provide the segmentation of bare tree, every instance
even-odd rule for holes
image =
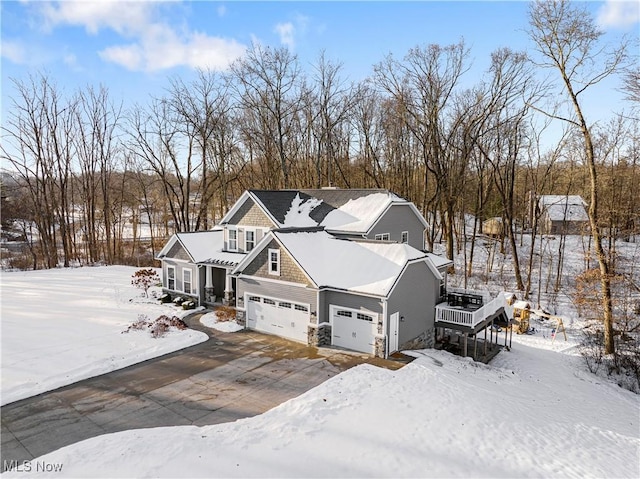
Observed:
[[[111,209],[112,197],[112,176],[116,167],[115,158],[118,148],[117,128],[121,117],[121,106],[110,103],[108,90],[104,87],[96,89],[89,87],[79,93],[78,108],[76,112],[77,133],[74,137],[74,152],[79,168],[79,175],[81,207],[83,214],[83,233],[87,245],[89,261],[96,262],[101,259],[100,246],[102,242],[105,246],[104,259],[109,263],[113,263],[112,227],[114,220]]]
[[[537,66],[553,69],[557,72],[574,112],[572,116],[553,116],[570,124],[580,132],[583,140],[584,155],[591,182],[590,190],[591,196],[588,211],[596,255],[599,263],[604,324],[604,346],[605,354],[613,354],[615,350],[611,293],[611,281],[608,261],[602,245],[598,217],[598,187],[596,161],[591,128],[584,115],[582,104],[582,96],[589,88],[615,73],[624,60],[626,47],[623,45],[608,52],[599,45],[602,33],[596,26],[594,19],[584,7],[565,0],[559,1],[537,1],[531,5],[529,12],[529,34],[542,58]]]
[[[243,113],[242,122],[246,130],[245,138],[251,142],[251,150],[258,153],[265,164],[262,173],[268,180],[275,177],[276,183],[272,182],[271,187],[278,187],[277,178],[282,178],[281,187],[290,188],[291,151],[290,144],[294,137],[294,129],[301,106],[300,70],[297,57],[286,48],[274,49],[253,44],[245,56],[235,62],[231,67],[232,87],[237,94],[236,101]]]
[[[376,84],[393,97],[402,108],[401,117],[420,146],[421,157],[424,167],[423,197],[421,203],[423,214],[427,211],[429,184],[429,172],[434,176],[436,184],[432,200],[438,199],[440,206],[440,213],[445,229],[445,236],[447,243],[447,256],[452,260],[454,255],[454,210],[459,190],[460,170],[464,171],[464,166],[459,162],[453,161],[451,145],[454,136],[458,134],[455,124],[461,117],[450,111],[454,110],[454,95],[461,77],[468,69],[467,61],[469,52],[463,41],[449,46],[432,45],[412,48],[401,62],[390,56],[374,67],[374,77]]]
[[[45,74],[30,77],[28,82],[14,81],[16,92],[9,117],[2,128],[6,142],[2,144],[2,158],[8,161],[20,177],[24,185],[29,191],[34,209],[34,219],[38,232],[46,266],[51,268],[58,264],[58,238],[63,246],[63,261],[65,266],[69,266],[73,254],[72,249],[71,207],[69,194],[71,175],[72,141],[76,103],[76,98],[65,99],[56,85]]]

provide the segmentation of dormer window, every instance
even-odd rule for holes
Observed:
[[[237,234],[237,230],[234,228],[229,228],[228,231],[228,250],[231,251],[237,251],[238,247]]]

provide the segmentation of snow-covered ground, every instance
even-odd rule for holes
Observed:
[[[160,305],[156,299],[144,297],[142,291],[131,286],[131,276],[138,268],[119,266],[111,266],[1,273],[2,307],[0,338],[1,350],[1,403],[5,404],[171,352],[207,340],[206,334],[192,330],[172,330],[164,337],[155,339],[146,331],[122,332],[142,314],[152,320],[163,314],[178,316],[184,312],[171,305]]]
[[[416,351],[418,359],[396,372],[367,365],[358,366],[331,379],[316,388],[257,417],[206,427],[188,426],[127,431],[93,438],[64,448],[37,459],[40,464],[61,465],[64,477],[547,477],[595,477],[640,478],[639,396],[610,383],[601,381],[585,371],[581,359],[571,352],[550,350],[551,338],[528,347],[529,336],[514,337],[514,349],[501,352],[490,367],[435,350]],[[11,471],[6,477],[19,477],[24,473]],[[567,349],[567,342],[553,342]]]
[[[583,320],[576,315],[568,287],[560,295],[540,294],[545,308],[553,298],[553,311],[564,316],[569,340],[559,334],[552,340],[552,322],[532,319],[535,335],[513,335],[513,349],[501,352],[488,366],[435,350],[416,351],[417,360],[395,372],[363,364],[334,377],[314,389],[259,416],[230,423],[202,427],[188,426],[126,431],[89,439],[33,460],[44,469],[62,471],[48,475],[70,477],[548,477],[640,478],[640,397],[608,380],[589,373],[577,349]],[[486,247],[477,250],[478,270],[469,282],[474,286],[495,289],[514,289],[509,259],[496,257],[494,269],[485,275]],[[578,239],[571,239],[567,246],[563,286],[580,271],[583,253]],[[630,243],[619,248],[621,255],[634,264],[640,248]],[[203,324],[212,327],[223,325],[212,316],[203,316]],[[544,264],[543,274],[556,269],[549,254],[549,265]],[[460,263],[451,284],[460,284]],[[24,472],[10,471],[6,477],[20,477]]]
[[[200,317],[200,321],[204,326],[224,332],[235,332],[244,328],[234,321],[220,321],[215,312],[211,312],[204,314]]]

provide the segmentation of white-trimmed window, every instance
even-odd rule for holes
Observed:
[[[268,270],[269,274],[280,276],[280,249],[268,249]]]
[[[231,251],[237,251],[238,247],[238,243],[237,236],[238,233],[236,228],[229,228],[227,229],[228,233],[228,250]]]
[[[167,266],[167,289],[171,290],[175,290],[175,267],[171,266]]]
[[[401,243],[408,244],[409,234],[409,232],[407,231],[403,231],[401,234]]]
[[[187,269],[183,269],[183,289],[184,293],[189,294],[193,293],[192,292],[192,274],[191,270]]]
[[[376,234],[375,236],[375,240],[378,241],[389,241],[390,239],[390,235],[389,233],[385,233],[383,234]]]
[[[255,243],[256,233],[254,230],[245,230],[245,252],[249,252],[255,247]]]

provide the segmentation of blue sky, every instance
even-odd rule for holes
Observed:
[[[10,78],[23,79],[33,72],[44,71],[68,92],[88,84],[107,86],[114,98],[128,105],[136,101],[144,104],[150,95],[159,95],[167,85],[169,77],[179,75],[187,81],[198,66],[223,70],[254,41],[274,47],[287,46],[297,54],[303,67],[313,64],[323,49],[328,58],[343,64],[343,77],[356,82],[371,74],[373,65],[389,53],[401,58],[411,47],[433,43],[444,45],[456,42],[463,38],[470,48],[474,67],[466,79],[471,83],[476,81],[488,64],[491,51],[503,46],[524,50],[530,45],[524,30],[527,26],[527,2],[476,1],[351,2],[251,2],[169,1],[165,2],[9,1],[0,2],[1,16],[2,117],[5,117],[12,91]],[[625,33],[638,36],[639,4],[635,2],[608,1],[587,3],[612,42]],[[610,83],[598,97],[603,105],[614,105],[619,97]]]

